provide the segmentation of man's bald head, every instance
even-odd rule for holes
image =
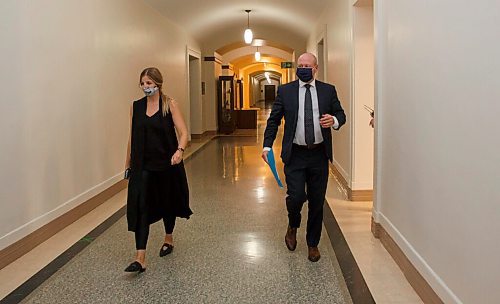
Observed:
[[[312,79],[314,79],[318,69],[317,60],[315,55],[311,53],[305,53],[301,55],[300,55],[297,61],[297,75],[301,81],[307,82],[308,83],[312,81]]]
[[[315,55],[311,53],[302,53],[304,54],[300,55],[297,61],[298,66],[302,65],[307,64],[308,67],[313,67],[317,69],[317,59]]]

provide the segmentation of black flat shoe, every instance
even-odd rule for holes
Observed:
[[[124,271],[127,272],[137,272],[141,273],[145,271],[146,269],[147,268],[143,268],[141,264],[139,262],[135,261],[129,265]]]
[[[167,255],[171,253],[172,253],[174,246],[170,244],[166,243],[164,243],[160,250],[159,256],[162,257]]]

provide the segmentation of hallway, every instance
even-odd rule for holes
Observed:
[[[383,246],[371,234],[368,228],[372,203],[345,201],[343,190],[334,175],[330,176],[326,210],[333,209],[336,219],[331,218],[331,211],[326,211],[322,240],[319,248],[323,258],[317,263],[308,262],[304,228],[299,230],[299,244],[295,252],[288,251],[282,240],[287,221],[284,205],[285,190],[278,187],[270,171],[260,157],[262,142],[261,136],[269,110],[260,110],[257,132],[235,132],[236,136],[226,136],[194,142],[188,149],[186,163],[194,215],[188,220],[178,220],[174,234],[175,248],[173,255],[161,258],[156,255],[163,238],[163,229],[160,223],[153,224],[148,245],[147,271],[137,276],[123,273],[123,269],[131,260],[133,253],[133,234],[126,231],[125,209],[126,190],[122,191],[85,217],[101,217],[98,221],[83,218],[12,264],[0,270],[0,297],[7,296],[0,303],[16,303],[24,298],[23,303],[71,303],[76,299],[82,303],[353,303],[350,294],[354,293],[355,303],[370,303],[372,294],[377,303],[422,303]],[[335,231],[332,222],[338,221],[342,232]],[[22,285],[11,293],[6,288],[16,288],[16,281]],[[279,160],[279,171],[283,180],[282,164]],[[37,275],[36,267],[43,268]],[[337,257],[343,265],[341,270]],[[344,273],[350,273],[347,280]],[[334,252],[332,246],[339,248]]]
[[[300,232],[299,245],[295,252],[289,252],[282,242],[284,229],[287,223],[283,200],[284,191],[277,187],[271,174],[259,157],[260,145],[253,137],[223,137],[212,141],[186,163],[191,189],[192,207],[195,213],[189,221],[178,220],[175,233],[175,249],[173,255],[159,259],[157,252],[161,244],[163,235],[162,226],[157,223],[153,226],[148,247],[148,270],[139,276],[125,274],[122,270],[130,261],[133,251],[133,234],[126,232],[126,222],[124,217],[107,230],[58,272],[27,298],[26,303],[69,303],[75,298],[80,303],[319,303],[349,303],[342,276],[339,272],[335,256],[327,241],[321,242],[322,259],[317,264],[307,261],[307,248],[304,243],[304,229]]]
[[[117,302],[157,294],[162,299],[192,297],[201,302],[264,301],[323,301],[365,303],[356,293],[372,296],[377,303],[500,303],[500,258],[500,187],[500,143],[492,133],[500,127],[500,84],[497,75],[500,71],[498,30],[500,1],[323,0],[295,1],[164,0],[46,1],[0,0],[1,25],[0,82],[2,89],[0,136],[2,151],[0,157],[0,298],[3,304],[26,298],[26,302],[71,303],[101,299]],[[285,226],[284,190],[278,188],[261,158],[262,120],[255,130],[255,118],[267,118],[253,107],[266,97],[266,88],[298,81],[299,58],[304,53],[314,54],[313,79],[333,85],[348,122],[332,134],[334,156],[326,198],[323,236],[320,246],[323,257],[317,265],[309,265],[302,236],[298,251],[289,253],[282,242]],[[160,225],[156,225],[149,247],[147,273],[136,278],[122,275],[123,269],[133,257],[132,235],[125,231],[123,218],[127,183],[122,177],[128,165],[126,149],[130,133],[130,104],[147,94],[138,85],[140,72],[148,67],[157,67],[163,76],[156,83],[166,95],[176,100],[187,128],[182,137],[188,171],[195,215],[188,221],[179,221],[174,255],[159,260]]]

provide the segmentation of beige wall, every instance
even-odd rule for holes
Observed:
[[[202,81],[205,82],[205,93],[202,97],[203,109],[203,119],[204,125],[203,132],[208,131],[217,131],[218,120],[217,89],[218,78],[222,73],[222,68],[219,54],[215,54],[219,61],[205,61],[205,59],[202,59]],[[202,58],[207,57],[213,57],[214,53],[203,54]]]
[[[140,1],[95,0],[81,1],[32,1],[6,0],[0,2],[0,18],[2,22],[0,29],[1,52],[0,63],[0,85],[2,94],[0,128],[0,139],[2,143],[0,189],[0,250],[62,214],[121,179],[124,165],[129,128],[129,104],[143,95],[138,87],[138,75],[145,66],[158,66],[164,73],[166,93],[179,101],[186,114],[189,103],[185,100],[187,93],[186,47],[199,50],[199,46],[182,31]]]
[[[189,109],[190,111],[189,115],[190,117],[190,134],[201,134],[204,132],[203,128],[204,124],[203,117],[203,106],[201,94],[201,54],[194,51],[188,50],[188,58],[189,62],[188,71],[189,98],[188,98],[190,105]],[[187,113],[184,115],[187,116]]]
[[[376,35],[377,95],[377,192],[374,216],[390,234],[412,262],[446,303],[499,303],[500,235],[500,187],[500,142],[495,134],[500,127],[500,84],[499,80],[500,68],[500,49],[498,25],[500,18],[500,1],[419,1],[401,0],[397,1],[377,0],[375,4]]]

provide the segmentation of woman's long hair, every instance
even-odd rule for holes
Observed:
[[[158,86],[160,94],[162,101],[162,113],[165,117],[168,112],[169,114],[169,110],[170,102],[171,98],[165,95],[162,90],[163,78],[162,74],[161,73],[157,68],[153,67],[150,67],[145,69],[140,73],[139,83],[141,82],[143,77],[147,76]]]

